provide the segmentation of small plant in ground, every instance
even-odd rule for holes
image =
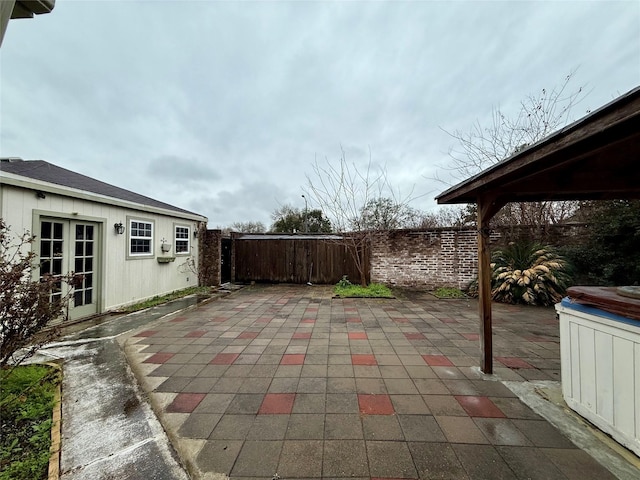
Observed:
[[[51,367],[35,365],[15,367],[2,381],[0,392],[0,470],[0,480],[35,480],[47,478],[54,398],[56,386],[60,381],[59,371]]]
[[[358,285],[354,285],[347,280],[345,276],[334,288],[335,295],[342,298],[349,297],[385,298],[393,298],[393,294],[389,288],[382,284],[372,283],[365,287]]]
[[[453,287],[439,287],[433,292],[435,296],[442,299],[446,299],[465,298],[466,296],[464,292],[457,288]]]
[[[533,305],[549,306],[560,301],[570,281],[570,268],[568,262],[554,251],[552,247],[522,241],[511,243],[506,247],[493,253],[491,266],[492,270],[492,298],[496,301],[504,303],[521,303]]]
[[[36,238],[27,232],[15,238],[11,236],[9,228],[0,217],[0,369],[9,363],[18,364],[34,354],[39,347],[55,338],[59,332],[56,328],[44,329],[54,320],[66,315],[69,301],[73,292],[73,286],[79,277],[72,275],[44,275],[35,281],[36,256],[31,247]],[[0,370],[0,379],[4,376]]]

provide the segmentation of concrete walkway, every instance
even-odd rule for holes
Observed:
[[[525,380],[558,380],[560,367],[557,321],[553,310],[499,305],[494,306],[495,375],[489,380],[476,369],[479,356],[475,300],[438,300],[426,293],[402,299],[332,299],[330,287],[256,286],[188,311],[159,320],[136,331],[125,343],[125,353],[180,457],[193,478],[282,479],[326,478],[391,479],[607,479],[616,477],[525,404],[501,380],[521,384]],[[640,471],[628,463],[615,474],[638,478]]]
[[[74,326],[78,331],[42,348],[32,362],[60,361],[63,365],[62,408],[62,451],[60,465],[60,479],[65,480],[85,479],[100,480],[185,480],[189,478],[181,464],[161,425],[132,374],[119,341],[128,332],[177,310],[182,310],[196,303],[195,298],[188,298],[138,313],[114,318],[88,329]]]

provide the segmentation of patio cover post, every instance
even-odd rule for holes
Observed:
[[[478,280],[480,329],[481,371],[486,374],[493,374],[492,326],[491,293],[490,241],[489,220],[507,203],[486,195],[478,197],[477,202],[478,253]]]

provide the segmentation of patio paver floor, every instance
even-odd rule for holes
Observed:
[[[224,473],[233,479],[270,478],[277,473],[283,478],[435,479],[556,478],[606,479],[615,477],[530,409],[499,381],[484,378],[475,367],[479,358],[476,302],[468,300],[439,301],[427,294],[413,294],[404,299],[332,299],[330,287],[282,286],[255,286],[194,309],[163,319],[128,339],[127,357],[159,410],[159,418],[174,440],[177,451],[202,472]],[[558,326],[553,309],[498,305],[494,307],[494,370],[500,379],[522,381],[533,377],[558,381],[560,369]],[[180,447],[186,439],[191,448]]]

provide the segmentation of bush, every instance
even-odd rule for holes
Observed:
[[[570,283],[571,278],[570,274],[571,270],[569,262],[564,258],[556,253],[553,247],[541,245],[537,243],[524,240],[512,242],[507,246],[493,253],[491,267],[491,294],[494,301],[514,304],[519,303],[532,305],[549,306],[560,301]],[[467,293],[471,296],[478,296],[478,290],[477,279],[469,287]]]
[[[496,301],[504,303],[521,303],[533,305],[550,306],[561,300],[570,281],[569,266],[568,262],[554,251],[552,247],[524,241],[510,243],[506,248],[494,252],[491,265],[492,269],[492,298]]]
[[[564,247],[562,251],[575,267],[576,273],[576,280],[579,284],[612,286],[617,285],[640,285],[640,200],[617,200],[615,201],[591,202],[583,206],[585,220],[589,225],[583,242],[579,245]]]
[[[34,354],[39,347],[59,334],[58,330],[53,328],[44,333],[43,329],[53,320],[65,315],[72,292],[73,275],[56,276],[50,275],[44,276],[34,281],[34,269],[38,266],[34,263],[36,255],[31,248],[36,238],[27,232],[15,239],[10,234],[10,229],[0,217],[0,369],[11,361],[17,364]],[[70,287],[65,294],[62,290],[64,283]],[[21,358],[15,358],[14,354],[21,349]]]

